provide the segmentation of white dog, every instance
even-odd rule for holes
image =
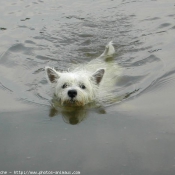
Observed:
[[[109,42],[105,49],[105,50],[102,55],[94,60],[93,60],[88,63],[83,65],[79,65],[76,67],[74,67],[68,71],[63,72],[59,72],[54,69],[55,68],[47,67],[45,68],[47,77],[49,82],[51,83],[54,90],[54,95],[55,95],[62,106],[83,106],[94,101],[99,101],[99,100],[103,101],[105,96],[108,97],[112,97],[112,94],[107,93],[107,91],[112,90],[116,83],[116,81],[118,74],[118,65],[112,63],[112,64],[106,62],[106,58],[112,56],[115,52],[112,42]]]

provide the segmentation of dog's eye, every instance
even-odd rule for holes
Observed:
[[[80,85],[81,90],[82,89],[83,89],[87,88],[83,85]]]
[[[67,87],[69,85],[65,84],[62,86],[63,89]]]

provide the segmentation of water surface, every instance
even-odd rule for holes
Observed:
[[[86,175],[90,174],[145,175],[172,175],[175,171],[175,124],[174,113],[175,95],[174,91],[175,81],[175,39],[174,35],[175,29],[175,4],[173,0],[145,0],[128,1],[130,0],[110,1],[105,0],[97,1],[86,0],[82,1],[78,0],[74,2],[67,0],[51,1],[33,0],[29,2],[24,0],[8,1],[2,0],[0,8],[1,13],[0,28],[0,106],[0,138],[1,142],[0,153],[0,170],[10,171],[19,170],[78,171]],[[44,67],[49,65],[59,70],[65,70],[74,65],[91,61],[102,53],[106,44],[113,39],[116,52],[113,61],[122,67],[123,71],[119,78],[114,94],[119,99],[97,108],[91,107],[65,110],[52,108],[50,103],[52,98],[45,76]]]

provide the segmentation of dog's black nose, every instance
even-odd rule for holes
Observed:
[[[72,98],[76,97],[77,95],[77,91],[75,90],[69,90],[68,92],[68,96]]]

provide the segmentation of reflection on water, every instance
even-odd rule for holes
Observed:
[[[106,113],[104,108],[98,104],[94,102],[87,104],[84,106],[62,106],[56,99],[52,99],[52,105],[50,107],[49,117],[62,116],[64,122],[69,124],[74,125],[78,124],[84,120],[88,115],[90,111],[94,111],[96,113],[100,114],[104,114]]]
[[[55,107],[51,107],[49,115],[51,117],[53,117],[59,114],[61,114],[61,117],[62,115],[64,121],[67,123],[72,124],[70,125],[75,125],[79,123],[84,120],[87,116],[87,110],[82,107],[77,108],[75,107],[66,108],[65,110],[65,108],[61,109],[62,108],[58,109],[58,108],[56,109]]]

